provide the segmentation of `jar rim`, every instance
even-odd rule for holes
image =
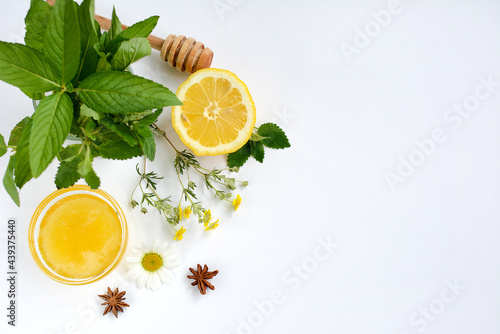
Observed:
[[[46,275],[57,282],[69,285],[82,285],[91,283],[101,279],[109,274],[119,265],[125,254],[128,242],[128,228],[125,216],[120,206],[113,197],[101,189],[92,189],[86,185],[75,185],[68,188],[60,189],[53,192],[43,199],[34,212],[31,219],[29,228],[28,239],[31,255],[37,265],[42,271]],[[38,243],[38,236],[40,224],[48,209],[64,198],[76,194],[88,194],[104,200],[116,213],[120,222],[122,236],[120,248],[112,262],[101,272],[93,276],[86,278],[68,278],[56,272],[51,268],[47,264],[41,255]]]

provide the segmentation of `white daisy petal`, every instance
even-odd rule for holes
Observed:
[[[158,276],[160,279],[162,283],[168,283],[167,280],[167,278],[163,272],[163,267],[161,268],[157,271],[158,275]]]
[[[156,275],[153,273],[149,273],[146,283],[146,287],[151,290],[154,291],[156,291],[159,287],[159,282],[156,282],[155,279]]]
[[[173,279],[173,277],[172,273],[168,270],[165,268],[163,267],[158,270],[158,271],[160,278],[161,279],[163,283],[171,283]]]
[[[165,262],[164,265],[165,268],[174,268],[180,265],[180,261],[168,261],[170,262]]]
[[[178,260],[180,256],[179,255],[178,253],[164,253],[162,257],[163,258],[168,262],[169,261],[174,261]]]
[[[180,254],[180,252],[176,249],[171,246],[169,246],[165,251],[164,253],[167,255],[175,256],[179,256]]]
[[[126,267],[127,270],[129,270],[133,268],[138,267],[141,269],[143,269],[141,263],[126,263],[125,267]]]
[[[161,285],[162,284],[159,276],[158,271],[154,273],[152,273],[152,279],[155,290],[159,289],[159,288]]]
[[[129,279],[135,280],[143,273],[143,269],[142,268],[138,266],[133,266],[135,267],[130,268],[126,274]]]
[[[158,239],[155,239],[153,243],[151,249],[153,250],[151,251],[157,252],[158,248],[159,248],[160,244]]]
[[[143,254],[140,255],[142,256],[127,256],[125,259],[127,262],[132,263],[138,263],[142,262],[142,257]]]
[[[144,250],[141,248],[135,248],[130,251],[131,256],[142,257],[144,253]]]
[[[140,274],[140,275],[137,279],[137,283],[138,287],[142,289],[143,288],[145,287],[146,281],[148,277],[147,272],[144,272]]]
[[[146,276],[146,279],[145,286],[147,289],[151,289],[152,291],[151,284],[151,273],[148,272]]]
[[[180,254],[178,250],[172,245],[172,246],[167,247],[166,252],[167,253],[169,254],[178,256]]]
[[[165,253],[168,248],[169,244],[166,242],[161,245],[160,246],[157,250],[159,254],[165,254]]]

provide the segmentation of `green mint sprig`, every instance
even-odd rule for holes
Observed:
[[[231,168],[238,168],[244,165],[250,156],[254,157],[258,162],[262,163],[264,159],[265,153],[264,147],[275,149],[283,149],[291,147],[289,141],[284,131],[280,127],[273,123],[265,123],[260,126],[255,128],[248,142],[235,152],[228,154],[227,159],[228,166]]]
[[[161,113],[163,107],[182,104],[173,93],[162,85],[128,72],[128,67],[134,62],[152,53],[147,37],[156,25],[158,17],[154,16],[137,23],[122,31],[120,20],[113,9],[110,31],[101,33],[99,25],[94,18],[94,0],[84,0],[80,5],[70,0],[58,0],[53,8],[43,0],[33,0],[25,19],[26,26],[25,45],[0,41],[0,79],[19,88],[29,97],[39,101],[34,113],[17,124],[11,133],[8,144],[0,136],[0,157],[11,150],[10,160],[3,181],[5,188],[15,203],[19,205],[19,191],[30,179],[38,177],[57,156],[59,167],[54,181],[58,188],[68,187],[83,178],[92,189],[100,186],[100,180],[92,166],[93,159],[97,157],[122,160],[144,155],[151,160],[155,158],[156,147],[151,126]],[[80,143],[62,147],[69,134],[80,139]]]

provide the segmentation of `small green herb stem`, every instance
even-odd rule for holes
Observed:
[[[179,169],[180,168],[176,167],[176,171],[177,177],[181,186],[183,190],[181,194],[179,202],[179,206],[181,205],[182,199],[182,198],[185,194],[185,188],[182,181],[180,177]]]
[[[207,179],[211,178],[213,183],[214,182],[215,182],[223,186],[227,187],[228,186],[224,183],[210,176],[212,175],[208,174],[204,174],[206,179]]]
[[[166,135],[166,132],[159,128],[155,122],[151,125],[158,131],[159,131],[176,152],[177,154],[182,160],[187,161],[187,160],[181,153],[173,144],[170,140]],[[201,166],[193,166],[194,169],[203,176],[210,175],[211,171]],[[224,168],[220,170],[223,171],[229,170],[232,168]],[[235,180],[238,182],[243,182],[245,181]]]
[[[144,176],[146,173],[146,165],[147,161],[146,156],[143,156],[143,172],[141,176],[140,180],[133,190],[132,195],[139,186],[143,195],[145,192],[142,185],[142,181],[146,179],[147,184],[155,196],[158,201],[161,201],[161,197],[158,194],[154,188],[155,187],[150,186],[149,180],[145,177]],[[167,221],[169,217],[168,217],[165,211],[161,210]],[[171,225],[173,224],[169,224],[171,228],[175,231],[178,231]],[[134,199],[131,197],[131,201]]]
[[[216,193],[217,196],[221,191],[215,188],[215,187],[209,183],[213,181],[220,185],[231,189],[227,184],[217,179],[212,175],[212,171],[199,165],[190,164],[189,159],[184,156],[173,144],[169,138],[167,137],[166,132],[159,128],[157,124],[153,123],[152,125],[158,133],[159,132],[164,137],[176,153],[176,159],[182,159],[186,164],[186,165],[191,167],[202,176],[204,177],[206,181],[210,186]],[[177,177],[181,186],[183,190],[179,201],[179,205],[181,204],[183,195],[191,202],[191,206],[195,204],[189,193],[185,187],[180,176],[180,170],[178,164],[176,168]],[[188,182],[190,181],[189,168],[187,168],[186,171]],[[224,168],[219,171],[223,171],[230,170],[230,168]],[[243,183],[246,181],[234,180],[239,183]]]
[[[143,179],[143,178],[142,174],[138,183],[137,183],[133,190],[131,194],[131,198],[130,202],[132,203],[134,200],[133,196],[135,192],[141,183]]]
[[[179,204],[181,206],[182,198],[184,196],[190,201],[191,205],[194,205],[194,202],[189,193],[186,189],[180,177],[180,172],[179,167],[176,167],[176,171],[177,177],[182,188],[183,189],[180,197]],[[188,176],[188,182],[189,180],[189,170],[186,170],[186,172]],[[177,155],[180,156],[182,155]]]
[[[181,158],[183,161],[187,161],[187,160],[181,153],[173,144],[167,136],[165,131],[158,127],[156,123],[151,124],[154,126],[157,131],[159,131],[175,151],[177,153],[177,157]],[[194,169],[203,176],[206,177],[210,175],[210,170],[206,169],[207,168],[201,167],[193,166]],[[183,193],[186,193],[185,188],[181,179],[180,178],[180,172],[178,168],[176,170],[178,178],[179,181],[183,189]],[[187,170],[188,178],[188,182],[189,180],[189,170]],[[191,203],[193,203],[194,202],[190,199]],[[181,196],[181,201],[182,199],[182,194]]]
[[[158,127],[156,123],[153,123],[152,126],[158,131],[162,134],[162,135],[172,147],[177,153],[179,153],[181,152],[177,149],[166,135],[166,132],[162,130],[162,129]]]

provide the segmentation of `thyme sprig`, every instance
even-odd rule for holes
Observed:
[[[191,175],[193,171],[200,176],[208,190],[213,193],[215,197],[222,201],[226,201],[234,205],[238,198],[238,206],[241,199],[238,195],[235,199],[231,200],[233,196],[232,192],[236,190],[238,186],[246,187],[249,181],[242,181],[224,174],[228,172],[237,172],[239,168],[209,169],[203,167],[193,154],[185,150],[181,151],[176,148],[161,128],[154,122],[151,127],[154,134],[163,138],[168,142],[175,152],[175,157],[173,163],[181,189],[181,193],[177,206],[172,205],[171,196],[165,197],[158,194],[157,183],[164,178],[153,171],[147,172],[146,166],[148,160],[144,156],[142,172],[137,165],[136,169],[140,178],[131,195],[131,203],[133,207],[140,206],[141,212],[145,214],[148,212],[146,206],[150,206],[156,208],[166,219],[169,224],[176,232],[176,239],[181,240],[185,230],[183,226],[180,228],[176,227],[182,219],[187,218],[192,214],[198,217],[198,222],[204,224],[206,230],[211,230],[218,226],[218,220],[213,222],[210,210],[206,209],[198,198],[196,191],[197,186],[196,182]],[[134,194],[139,189],[142,195],[140,202],[137,202],[134,198]],[[189,204],[183,208],[182,206],[183,202]]]
[[[146,204],[157,209],[167,220],[170,225],[175,227],[179,222],[179,217],[178,208],[172,207],[170,197],[171,196],[163,197],[158,194],[157,185],[157,181],[164,179],[155,172],[146,172],[147,159],[144,156],[143,163],[143,168],[141,172],[138,164],[136,167],[136,171],[140,176],[140,180],[136,185],[131,195],[131,204],[133,208],[140,206],[141,212],[144,214],[149,213],[145,205]],[[139,203],[134,198],[134,194],[139,189],[143,195]]]

